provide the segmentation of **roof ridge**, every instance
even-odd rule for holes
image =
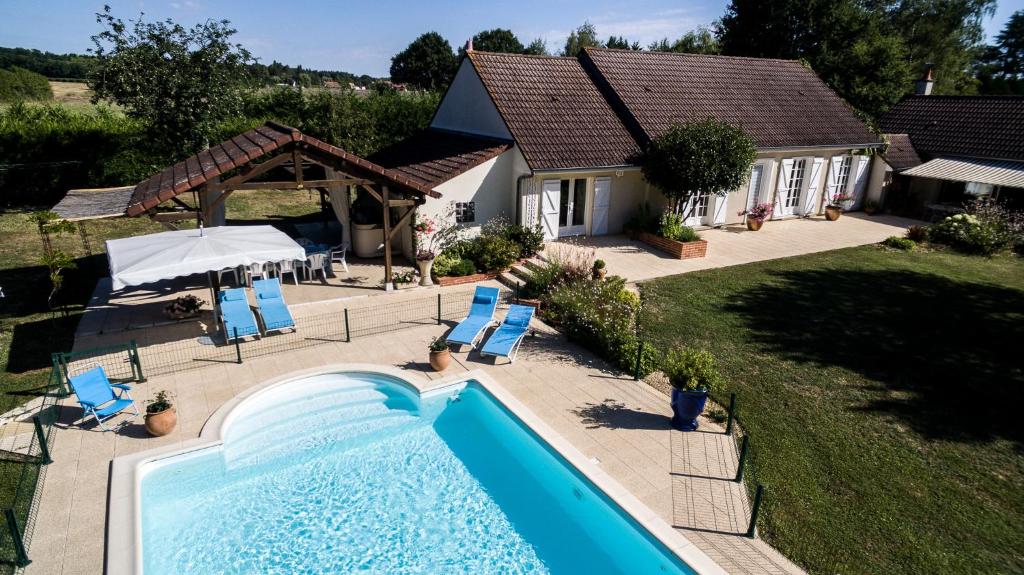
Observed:
[[[584,47],[582,51],[615,52],[648,55],[662,55],[672,57],[704,57],[714,59],[756,60],[761,61],[768,61],[794,63],[801,63],[801,59],[772,58],[749,56],[745,56],[718,54],[703,54],[683,52],[674,52],[643,50],[637,50],[617,48],[595,47]]]
[[[563,60],[577,60],[576,56],[549,55],[547,54],[523,54],[504,52],[483,51],[475,50],[466,51],[466,55],[471,58],[480,55],[489,56],[493,55],[500,56],[516,57],[538,59]]]

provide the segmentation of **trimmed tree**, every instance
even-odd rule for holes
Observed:
[[[680,214],[691,198],[706,194],[722,196],[740,187],[746,180],[756,155],[756,149],[753,140],[741,129],[721,121],[708,119],[698,122],[673,125],[666,133],[650,142],[642,156],[642,169],[645,179],[660,190],[671,202],[671,210]]]
[[[420,36],[405,49],[393,57],[390,71],[391,81],[398,83],[407,83],[419,88],[429,90],[444,89],[453,78],[458,62],[449,42],[436,32],[429,32]]]

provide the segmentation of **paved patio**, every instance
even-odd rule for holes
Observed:
[[[445,376],[471,369],[483,369],[582,452],[731,573],[800,573],[799,569],[761,540],[742,537],[748,511],[745,491],[733,481],[736,463],[735,444],[715,423],[705,421],[700,432],[684,434],[670,430],[668,397],[650,386],[608,368],[606,364],[539,323],[536,336],[526,339],[515,365],[482,358],[476,353],[457,353]],[[174,433],[162,438],[147,437],[140,418],[123,420],[115,433],[80,428],[73,423],[80,410],[69,400],[52,443],[54,463],[48,466],[41,490],[29,553],[34,562],[25,571],[30,575],[96,573],[103,572],[109,467],[113,457],[194,439],[211,413],[235,395],[264,380],[296,370],[338,362],[368,362],[397,367],[421,378],[439,378],[426,363],[428,341],[451,328],[447,325],[422,325],[383,335],[355,338],[350,342],[329,341],[279,354],[246,359],[243,364],[215,363],[197,369],[153,377],[136,387],[135,397],[142,402],[164,388],[176,395],[179,423]],[[309,310],[331,304],[310,304]]]
[[[884,215],[867,216],[862,213],[846,213],[838,221],[830,222],[821,217],[792,219],[766,222],[760,231],[751,232],[743,225],[733,225],[699,232],[708,242],[707,257],[683,260],[672,258],[648,245],[624,236],[598,236],[567,242],[594,249],[597,257],[606,262],[609,275],[618,275],[634,282],[705,269],[723,267],[875,243],[893,235],[902,236],[908,226],[922,223],[915,220]]]

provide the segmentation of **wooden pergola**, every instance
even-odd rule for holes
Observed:
[[[391,242],[397,232],[411,221],[416,208],[428,197],[441,197],[438,192],[395,171],[387,169],[337,147],[301,133],[296,129],[273,122],[268,123],[213,146],[169,167],[134,186],[130,199],[124,213],[129,216],[146,216],[171,227],[175,222],[194,218],[208,227],[224,223],[224,202],[233,191],[261,189],[298,190],[319,190],[322,204],[332,190],[357,188],[364,190],[382,206],[385,271],[385,286],[393,280]],[[175,212],[158,211],[156,207],[169,201],[181,209]],[[178,196],[194,193],[196,207],[191,206]],[[397,221],[392,225],[392,208],[399,210]],[[307,178],[307,172],[316,172],[319,177]]]

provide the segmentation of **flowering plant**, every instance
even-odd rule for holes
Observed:
[[[416,259],[421,261],[434,259],[448,247],[460,239],[461,228],[455,223],[454,210],[454,203],[452,203],[448,210],[436,219],[426,216],[417,215],[412,227],[416,248]]]
[[[739,211],[737,215],[742,216],[746,215],[749,219],[757,221],[763,221],[770,218],[773,212],[773,206],[769,203],[760,203],[762,204],[757,204],[748,210]]]
[[[839,191],[830,195],[829,207],[842,207],[842,204],[849,201],[853,199],[852,196],[843,191]]]

